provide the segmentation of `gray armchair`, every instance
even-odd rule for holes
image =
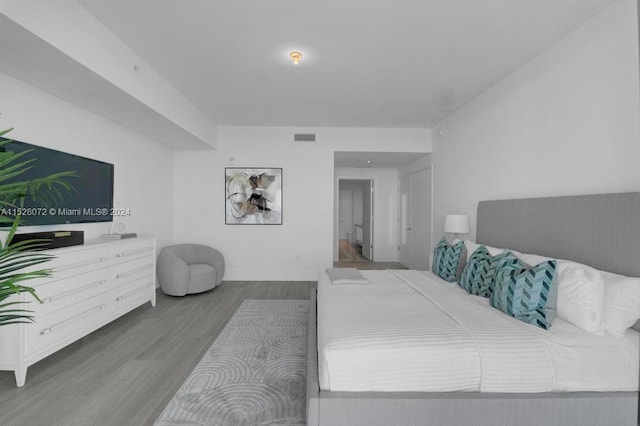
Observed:
[[[187,294],[198,293],[210,290],[222,282],[225,269],[225,263],[224,258],[218,250],[204,245],[194,244],[183,244],[164,247],[161,251],[157,263],[157,274],[160,287],[164,293],[173,296],[183,296]]]

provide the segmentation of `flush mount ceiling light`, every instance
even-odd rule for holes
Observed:
[[[289,53],[289,57],[290,57],[294,64],[294,65],[298,65],[299,61],[300,61],[303,55],[302,52],[298,51],[293,51]]]

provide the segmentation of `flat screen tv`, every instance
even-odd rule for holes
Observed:
[[[53,204],[43,205],[38,199],[34,200],[29,197],[25,199],[24,212],[29,214],[23,214],[21,225],[26,226],[102,222],[112,222],[114,174],[114,165],[112,164],[83,157],[18,141],[11,141],[1,147],[0,150],[5,151],[21,152],[27,150],[32,150],[19,159],[35,159],[30,169],[11,180],[5,181],[7,183],[45,177],[57,172],[70,171],[76,172],[79,176],[67,178],[67,182],[74,188],[70,193],[63,193],[63,197]],[[8,140],[0,137],[0,141]]]

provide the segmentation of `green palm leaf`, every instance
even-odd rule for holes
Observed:
[[[38,302],[42,303],[34,288],[24,285],[27,281],[50,277],[52,273],[51,269],[38,269],[39,266],[51,260],[54,256],[40,251],[46,244],[48,240],[37,239],[11,243],[20,223],[20,215],[14,216],[5,213],[4,209],[22,207],[26,198],[30,198],[47,207],[53,206],[66,195],[76,190],[66,179],[79,176],[76,172],[68,171],[56,173],[45,177],[16,182],[15,178],[34,167],[37,160],[23,158],[30,150],[17,153],[1,149],[11,141],[1,137],[13,129],[0,130],[0,224],[11,224],[4,243],[0,245],[0,326],[15,324],[26,324],[36,322],[31,310],[22,309],[22,305],[31,302],[23,300],[21,294],[27,294]],[[14,298],[5,302],[10,297]]]

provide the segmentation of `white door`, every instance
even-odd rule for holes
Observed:
[[[362,256],[373,262],[373,205],[374,189],[372,180],[368,180],[363,183],[362,210],[362,235],[363,233],[362,242]]]
[[[399,242],[398,246],[399,254],[398,258],[400,263],[411,269],[429,270],[429,257],[431,233],[431,171],[427,169],[400,178],[399,193]]]

